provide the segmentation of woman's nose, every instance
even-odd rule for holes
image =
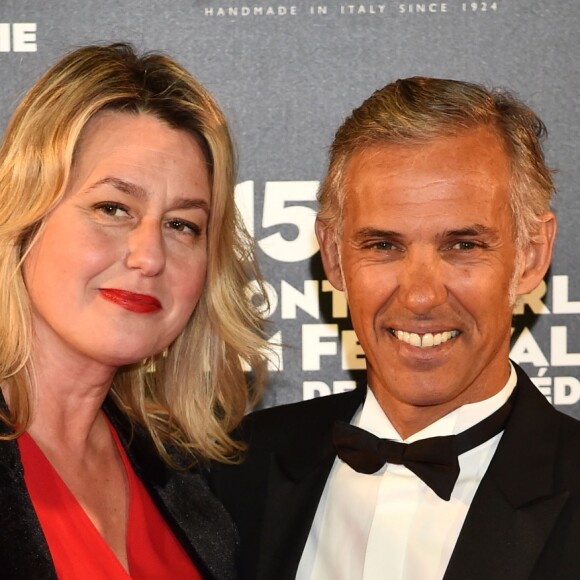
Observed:
[[[128,239],[128,251],[126,261],[127,267],[131,269],[139,269],[146,276],[154,276],[163,271],[166,261],[166,255],[163,237],[160,225],[153,220],[142,220],[130,233]]]

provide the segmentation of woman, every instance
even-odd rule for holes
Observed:
[[[0,156],[0,363],[2,403],[0,446],[0,576],[4,578],[233,578],[235,531],[225,511],[209,491],[202,476],[205,460],[228,461],[238,450],[228,434],[241,418],[248,403],[245,365],[253,369],[257,389],[264,380],[264,344],[260,316],[245,291],[249,279],[258,279],[252,248],[238,220],[233,199],[234,155],[226,121],[211,96],[172,59],[156,54],[137,56],[129,45],[83,47],[64,57],[37,82],[20,104],[8,126]]]

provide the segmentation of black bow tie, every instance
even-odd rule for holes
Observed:
[[[333,444],[337,452],[338,457],[358,472],[370,474],[380,470],[387,462],[405,466],[427,484],[438,496],[448,502],[460,472],[458,456],[482,444],[502,431],[513,406],[516,388],[506,403],[491,415],[472,427],[457,435],[434,437],[423,439],[408,444],[387,439],[382,439],[360,428],[341,421],[336,422],[333,429]]]

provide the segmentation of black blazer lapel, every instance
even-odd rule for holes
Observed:
[[[57,578],[49,549],[24,481],[24,474],[17,443],[13,440],[0,441],[0,577],[14,580],[28,580],[32,578],[40,578],[51,580]],[[4,435],[12,432],[4,423],[0,422],[0,433]],[[4,399],[0,396],[0,406],[6,411]]]
[[[168,523],[175,535],[194,562],[204,579],[228,580],[236,578],[235,565],[235,547],[237,543],[237,536],[232,522],[222,505],[211,492],[199,468],[182,471],[171,469],[158,455],[151,439],[137,427],[132,428],[124,416],[119,412],[111,401],[107,401],[105,408],[116,429],[137,474],[144,484],[157,507]]]
[[[258,555],[256,580],[293,580],[322,494],[336,455],[332,445],[332,426],[336,420],[350,421],[366,395],[366,385],[361,385],[353,391],[341,395],[321,398],[306,405],[296,405],[296,411],[301,419],[289,423],[293,425],[303,425],[305,429],[287,434],[287,441],[270,454],[268,478],[260,545],[261,549]]]
[[[517,368],[518,376],[518,392],[515,405],[497,450],[473,500],[443,580],[488,580],[492,578],[508,578],[512,580],[528,580],[550,533],[569,495],[569,490],[558,488],[554,481],[555,465],[560,430],[558,414],[538,391],[521,369]]]

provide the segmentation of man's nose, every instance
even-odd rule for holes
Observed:
[[[128,251],[126,261],[127,267],[131,269],[138,269],[146,276],[154,276],[163,271],[166,261],[166,253],[164,241],[160,224],[154,220],[143,220],[129,233],[128,240]]]
[[[416,314],[425,314],[446,301],[448,293],[445,276],[445,264],[436,251],[428,250],[409,251],[409,252],[402,264],[399,276],[399,298],[405,308]]]

